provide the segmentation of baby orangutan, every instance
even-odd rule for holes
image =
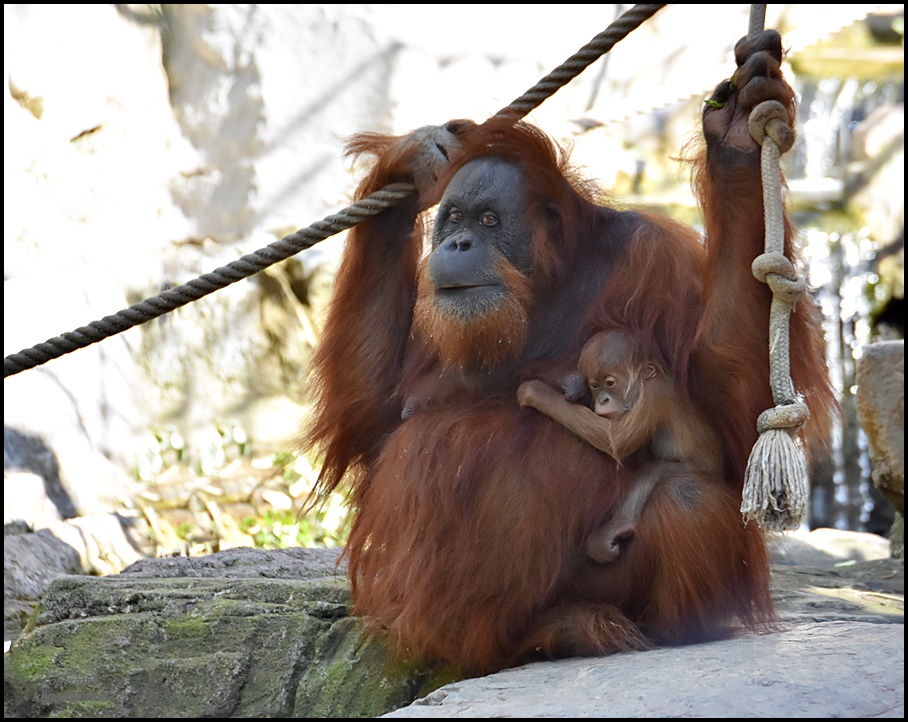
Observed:
[[[639,451],[662,463],[644,466],[623,502],[606,522],[587,539],[584,549],[590,558],[601,563],[611,562],[621,554],[620,542],[630,540],[635,534],[637,521],[651,493],[660,480],[684,473],[718,474],[721,468],[720,445],[716,434],[690,401],[676,393],[671,375],[655,365],[640,358],[639,349],[630,334],[620,330],[598,332],[583,347],[579,362],[579,372],[566,382],[564,395],[541,380],[526,380],[518,389],[518,401],[523,406],[532,407],[554,420],[583,440],[620,462]],[[585,382],[592,398],[589,407],[582,403],[571,403],[587,396],[581,385]]]

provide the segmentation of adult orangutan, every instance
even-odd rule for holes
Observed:
[[[702,473],[713,477],[721,473],[722,463],[718,438],[711,426],[687,395],[679,396],[672,377],[664,368],[641,357],[636,341],[624,330],[615,329],[597,332],[581,349],[578,374],[571,374],[564,385],[564,393],[536,379],[524,381],[518,389],[518,403],[542,412],[591,445],[621,463],[625,462],[640,470],[634,477],[632,486],[603,526],[588,536],[584,548],[589,557],[601,563],[612,562],[621,552],[621,546],[631,542],[644,506],[658,482],[677,476]]]
[[[326,493],[348,478],[354,515],[347,551],[355,611],[388,636],[402,655],[454,665],[468,675],[491,672],[532,658],[590,655],[720,637],[741,624],[754,629],[774,619],[764,535],[754,524],[744,525],[739,509],[744,472],[759,413],[773,405],[768,377],[767,340],[769,289],[751,275],[751,261],[762,252],[764,232],[758,145],[747,130],[748,111],[763,100],[778,100],[794,114],[794,94],[781,75],[781,38],[772,31],[738,43],[736,76],[718,87],[703,115],[705,146],[697,162],[695,183],[704,212],[706,238],[668,219],[596,204],[595,190],[572,172],[562,151],[533,126],[496,119],[480,125],[459,121],[400,137],[358,135],[350,152],[375,154],[377,163],[356,191],[359,199],[393,181],[410,180],[419,191],[352,230],[338,273],[333,300],[313,365],[318,412],[309,440],[325,454],[319,489]],[[633,483],[630,472],[544,415],[518,405],[516,389],[527,378],[554,384],[576,365],[582,345],[596,330],[623,328],[640,340],[642,354],[671,368],[679,395],[687,395],[718,430],[722,474],[680,474],[659,483],[639,517],[634,544],[612,564],[597,564],[584,553],[585,540],[621,505]],[[824,367],[818,310],[806,299],[792,313],[792,378],[813,412],[807,433],[820,433],[834,403]],[[423,211],[439,203],[429,255],[424,258]],[[401,413],[413,394],[424,401],[414,413]]]

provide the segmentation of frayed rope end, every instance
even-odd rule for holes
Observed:
[[[808,490],[808,477],[806,461],[803,451],[787,429],[766,429],[760,435],[752,451],[746,468],[741,510],[746,521],[752,520],[765,529],[773,531],[785,531],[798,529],[807,512]]]

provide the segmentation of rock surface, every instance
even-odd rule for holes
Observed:
[[[867,344],[864,348],[858,371],[858,382],[857,409],[862,427],[867,435],[873,482],[893,505],[900,514],[904,515],[904,339]]]
[[[483,678],[450,684],[406,708],[384,716],[388,717],[615,717],[626,718],[695,717],[743,718],[758,717],[894,717],[903,718],[902,629],[893,625],[835,622],[804,625],[776,635],[738,639],[680,649],[662,649],[594,660],[576,659],[530,665]],[[880,657],[889,659],[886,665],[879,665]]]
[[[407,666],[388,667],[383,645],[361,637],[358,621],[348,614],[349,593],[344,578],[335,573],[338,550],[293,549],[274,552],[238,548],[199,559],[180,558],[143,561],[112,577],[63,576],[55,581],[31,620],[31,627],[5,657],[5,717],[77,716],[82,717],[329,717],[372,716],[405,704],[448,680]]]
[[[358,620],[349,616],[348,586],[335,566],[338,550],[291,549],[273,552],[239,548],[204,557],[143,560],[108,578],[64,576],[54,581],[22,636],[5,658],[5,717],[83,716],[98,717],[310,716],[325,717],[559,716],[902,717],[904,703],[903,560],[876,557],[883,540],[845,534],[825,557],[811,557],[826,568],[798,566],[812,535],[775,549],[774,592],[783,625],[779,632],[712,643],[596,658],[537,663],[476,679],[453,682],[450,673],[390,664],[380,641],[363,636]]]
[[[775,596],[783,624],[781,631],[763,636],[744,636],[724,641],[590,659],[577,659],[531,664],[485,677],[452,683],[403,708],[389,713],[385,717],[713,717],[736,718],[769,717],[904,717],[904,640],[903,617],[904,572],[902,560],[881,560],[849,563],[830,569],[775,566],[774,573]]]

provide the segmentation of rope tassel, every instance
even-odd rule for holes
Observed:
[[[808,419],[809,413],[805,404],[797,402],[792,404],[778,406],[763,412],[758,419],[757,427],[760,435],[752,451],[746,468],[741,510],[746,520],[754,520],[764,528],[774,531],[783,531],[797,529],[806,515],[808,496],[808,474],[804,450],[793,434]]]

